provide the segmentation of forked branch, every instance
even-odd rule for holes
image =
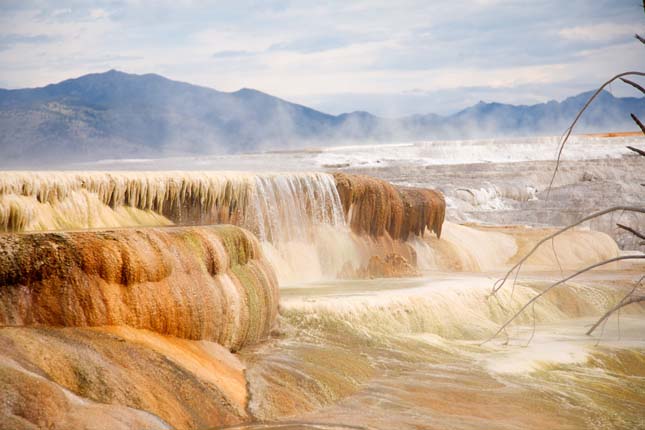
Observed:
[[[560,229],[552,234],[547,236],[541,240],[518,262],[510,269],[506,273],[504,277],[500,279],[494,284],[492,294],[494,294],[502,288],[510,276],[516,269],[519,270],[524,262],[533,255],[542,244],[575,227],[585,222],[612,212],[618,211],[622,211],[640,213],[645,213],[645,207],[619,206],[609,208],[595,213],[583,218],[576,222]]]
[[[593,101],[604,89],[606,87],[614,81],[625,76],[633,75],[638,76],[645,76],[645,72],[630,71],[628,72],[624,72],[616,75],[607,81],[600,87],[596,91],[589,99],[578,113],[573,121],[566,131],[559,147],[555,168],[547,190],[547,201],[559,167],[562,154],[565,145],[579,119]]]
[[[622,78],[619,79],[628,85],[630,85],[635,88],[642,93],[645,94],[645,89],[635,82],[628,79]]]
[[[645,301],[645,296],[634,296],[622,301],[611,309],[600,319],[594,324],[586,334],[591,335],[596,328],[605,320],[615,312],[625,306],[636,303]]]
[[[645,235],[642,234],[628,226],[623,225],[623,224],[618,223],[615,225],[620,228],[627,231],[637,237],[641,239],[645,240]]]
[[[578,276],[595,268],[615,262],[624,260],[641,259],[645,259],[645,255],[628,255],[626,256],[621,256],[602,261],[586,267],[569,276],[562,279],[552,284],[544,290],[539,293],[526,303],[510,318],[500,327],[496,333],[484,342],[485,343],[494,339],[532,304],[538,300],[541,297],[554,288]]]
[[[633,120],[639,127],[644,134],[645,134],[645,127],[638,117],[632,113],[630,115]]]
[[[586,335],[591,335],[596,328],[615,312],[624,307],[631,304],[640,302],[645,301],[645,296],[632,296],[635,291],[640,285],[645,277],[645,276],[642,276],[630,292],[625,295],[615,306],[608,311],[587,331]]]
[[[645,88],[642,87],[642,86],[635,82],[634,81],[623,78],[620,78],[620,80],[627,84],[632,86],[638,90],[645,94]]]

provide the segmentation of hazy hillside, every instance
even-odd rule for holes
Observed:
[[[431,114],[395,119],[379,118],[367,112],[357,112],[333,116],[250,89],[228,93],[170,80],[154,74],[134,75],[111,70],[105,73],[88,75],[35,89],[0,90],[0,162],[6,167],[16,163],[36,163],[63,158],[67,161],[112,158],[251,151],[268,148],[290,148],[315,145],[330,145],[351,140],[392,140],[477,137],[503,135],[560,134],[588,97],[586,93],[558,102],[553,101],[531,106],[517,106],[494,103],[480,103],[448,117]],[[629,98],[616,98],[604,92],[581,122],[579,131],[598,131],[634,129],[629,119],[630,111],[645,117],[645,99]]]

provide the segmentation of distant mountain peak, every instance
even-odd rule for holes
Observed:
[[[341,117],[354,116],[359,117],[371,117],[369,118],[376,117],[376,116],[369,112],[360,110],[356,110],[348,113],[343,113],[338,116]]]
[[[561,101],[519,106],[482,101],[453,115],[441,116],[433,114],[413,115],[398,119],[383,119],[364,111],[356,111],[335,116],[284,100],[251,88],[244,88],[230,93],[172,80],[156,74],[138,75],[112,69],[105,72],[89,74],[39,88],[0,91],[0,163],[14,167],[17,161],[32,160],[36,162],[65,158],[66,161],[129,157],[156,157],[169,154],[202,154],[248,151],[272,148],[287,148],[348,142],[465,138],[538,134],[560,134],[594,91],[585,92]],[[645,98],[617,98],[606,91],[599,95],[575,131],[620,131],[633,129],[629,116],[630,111],[645,118]]]
[[[252,93],[267,94],[260,91],[252,88],[244,87],[234,92],[237,93]]]

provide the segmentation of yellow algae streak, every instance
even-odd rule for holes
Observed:
[[[56,230],[140,226],[159,226],[172,225],[171,221],[162,215],[150,210],[144,210],[129,206],[121,206],[112,208],[100,201],[97,195],[84,190],[70,192],[64,199],[50,202],[41,202],[29,196],[9,195],[0,195],[0,231],[33,231]]]
[[[172,222],[180,224],[227,223],[241,224],[242,209],[246,206],[252,183],[252,176],[243,174],[163,172],[0,172],[0,229],[10,231],[113,227],[140,225],[166,225]]]

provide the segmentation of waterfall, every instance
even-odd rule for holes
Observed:
[[[442,428],[464,427],[548,428],[558,424],[599,423],[601,427],[634,428],[641,418],[643,306],[626,309],[619,326],[628,340],[593,347],[597,339],[583,335],[584,327],[633,288],[643,266],[615,264],[597,272],[552,290],[507,328],[504,338],[480,346],[507,318],[551,284],[550,277],[620,255],[614,240],[602,233],[574,228],[538,250],[522,266],[528,276],[490,296],[493,280],[554,228],[444,224],[445,200],[434,190],[398,186],[360,175],[315,173],[279,174],[152,172],[5,172],[0,174],[0,229],[0,261],[0,418],[12,428],[90,428],[98,423],[110,428],[209,428],[272,420],[307,420],[351,423],[372,428],[426,428],[429,417]],[[626,411],[625,398],[634,399],[632,409]],[[518,409],[508,411],[515,402],[526,402]],[[453,405],[463,406],[464,414],[456,414]],[[536,343],[526,348],[526,338]]]
[[[403,242],[412,235],[423,235],[426,228],[440,235],[445,211],[443,197],[435,191],[395,187],[385,181],[354,175],[333,175],[322,173],[266,173],[258,174],[225,172],[0,172],[0,230],[11,231],[59,230],[140,226],[232,224],[246,228],[258,237],[282,284],[286,283],[334,278],[341,274],[357,274],[368,265],[372,256],[386,257],[390,253],[397,253],[413,266],[417,258],[414,249]]]

